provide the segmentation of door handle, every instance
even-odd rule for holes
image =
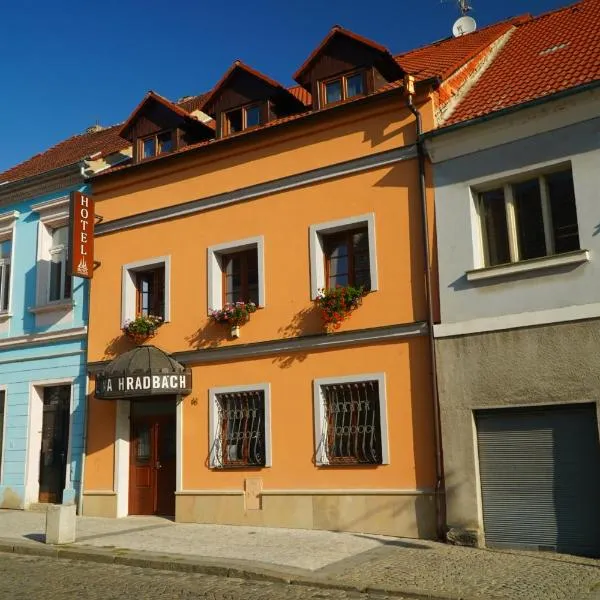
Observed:
[[[157,470],[162,469],[162,464],[158,461],[157,460],[155,467]]]

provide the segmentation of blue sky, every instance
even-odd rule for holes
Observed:
[[[339,24],[385,45],[395,54],[448,36],[459,13],[455,0],[375,0],[368,2],[353,0],[291,0],[284,2],[269,0],[232,0],[216,3],[175,0],[105,0],[101,3],[61,0],[57,2],[23,0],[4,5],[0,25],[0,54],[3,64],[0,121],[4,142],[0,147],[0,172],[71,136],[82,132],[97,121],[104,126],[124,121],[150,88],[172,99],[204,92],[216,82],[235,59],[241,59],[286,85],[292,84],[291,75],[326,34],[332,25]],[[571,3],[567,0],[472,0],[474,15],[480,27],[527,11],[536,14]]]

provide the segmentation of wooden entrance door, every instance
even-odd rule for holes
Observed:
[[[175,415],[137,415],[132,411],[131,424],[129,513],[136,515],[158,515],[173,516],[175,511],[176,453],[175,430]]]
[[[65,484],[69,434],[69,421],[71,386],[54,386],[44,388],[43,399],[42,438],[41,444],[39,478],[39,503],[61,503]]]

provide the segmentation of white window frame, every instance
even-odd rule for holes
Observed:
[[[264,308],[266,304],[265,270],[264,253],[264,236],[261,235],[215,245],[211,246],[207,248],[207,270],[208,288],[207,315],[212,310],[220,310],[224,304],[222,278],[223,274],[222,261],[222,256],[238,252],[245,251],[254,248],[257,250],[258,270],[258,307]]]
[[[36,307],[73,306],[73,285],[71,289],[71,297],[64,299],[64,285],[61,293],[62,299],[49,301],[50,285],[50,267],[52,243],[52,233],[54,229],[69,225],[69,215],[70,205],[69,196],[61,196],[61,197],[32,205],[32,211],[39,214],[37,250]],[[65,277],[71,275],[65,273]]]
[[[171,255],[166,255],[129,263],[122,266],[122,289],[121,312],[121,327],[125,326],[125,321],[136,318],[136,273],[163,266],[164,270],[164,322],[171,322],[171,287],[170,283],[171,279]]]
[[[53,300],[50,299],[51,281],[51,264],[50,265],[48,293],[48,304],[56,302],[64,302],[70,299],[65,296],[65,285],[69,274],[67,273],[68,263],[68,244],[60,244],[56,246],[53,245],[53,237],[55,231],[66,226],[60,226],[50,230],[51,239],[49,253],[51,263],[53,258],[56,254],[60,256],[60,262],[62,266],[61,270],[60,293],[60,297]]]
[[[381,448],[381,465],[390,464],[387,408],[387,393],[385,372],[376,373],[349,375],[335,377],[319,378],[313,381],[314,428],[315,438],[315,461],[318,466],[329,466],[329,462],[325,450],[322,446],[321,442],[324,432],[323,426],[325,415],[325,398],[322,387],[328,385],[374,381],[378,381]],[[341,465],[330,465],[336,467]],[[355,465],[359,467],[364,465]]]
[[[360,226],[367,226],[369,250],[369,263],[371,284],[370,291],[375,291],[379,290],[375,227],[375,213],[368,213],[362,215],[311,225],[309,230],[310,260],[311,299],[316,299],[320,289],[326,288],[325,273],[325,261],[324,236],[347,230],[354,229]]]
[[[475,269],[505,269],[511,272],[518,263],[523,265],[531,260],[538,262],[535,268],[540,268],[539,263],[549,261],[551,265],[575,262],[581,262],[580,258],[586,261],[587,257],[582,254],[587,252],[581,248],[578,252],[583,256],[561,259],[567,254],[554,254],[554,238],[550,200],[544,175],[562,171],[570,169],[575,188],[575,180],[573,166],[571,161],[560,161],[538,166],[534,169],[507,174],[503,177],[470,184],[472,215],[474,222],[474,237],[473,241]],[[521,182],[538,178],[539,184],[545,238],[546,252],[544,256],[533,259],[521,259],[518,244],[518,235],[516,209],[512,186]],[[498,188],[503,188],[510,256],[511,262],[506,265],[488,265],[488,247],[483,220],[482,205],[480,194]],[[470,270],[467,274],[469,280],[477,279]]]
[[[10,317],[11,313],[14,264],[15,246],[15,238],[16,222],[19,214],[16,210],[4,213],[0,213],[0,243],[11,241],[11,256],[9,260],[4,259],[0,259],[0,264],[3,268],[0,272],[0,303],[4,296],[5,277],[3,273],[7,270],[9,279],[8,300],[7,308],[3,310],[0,304],[0,320]]]
[[[217,387],[209,388],[209,460],[210,468],[222,470],[220,457],[217,454],[217,450],[215,446],[219,424],[219,417],[217,405],[217,395],[221,394],[257,391],[262,391],[264,396],[265,430],[265,463],[264,467],[259,467],[251,466],[245,467],[241,466],[240,469],[247,468],[266,468],[272,466],[272,447],[271,424],[271,392],[269,383],[258,383],[258,384]]]
[[[6,386],[0,384],[0,393],[4,393],[4,416],[3,421],[0,425],[2,428],[2,447],[0,447],[0,484],[2,484],[4,480],[4,461],[7,440],[6,435],[7,431],[7,427],[8,399],[8,391]]]

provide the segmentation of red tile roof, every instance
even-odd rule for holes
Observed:
[[[478,81],[468,92],[444,125],[454,124],[488,114],[600,79],[600,0],[584,0],[578,4],[542,15],[519,26]]]
[[[99,152],[103,156],[125,149],[131,144],[119,136],[121,126],[117,125],[97,132],[77,135],[59,143],[42,153],[38,154],[14,167],[0,174],[0,183],[14,181],[73,164],[89,156]]]
[[[529,19],[529,14],[486,27],[469,34],[456,38],[450,37],[428,45],[396,56],[396,60],[406,72],[415,75],[417,81],[437,76],[444,79],[456,71],[464,64],[474,57],[517,24]]]
[[[459,38],[448,38],[418,49],[398,55],[395,59],[404,70],[415,75],[418,81],[435,76],[443,78],[447,77],[510,29],[517,22],[522,22],[524,17],[493,25]],[[104,155],[126,148],[130,143],[118,136],[123,125],[112,127],[97,133],[79,135],[68,139],[1,174],[0,181],[12,181],[35,175],[73,163],[99,151]],[[210,92],[181,99],[172,104],[188,113],[202,108],[217,88],[218,83]],[[340,27],[334,27],[319,48],[336,33],[342,33],[386,53],[386,49],[378,44]],[[307,107],[311,107],[311,94],[301,86],[292,86],[287,90]],[[305,116],[308,113],[304,112],[268,123],[258,129],[270,127]],[[403,82],[399,80],[383,87],[377,91],[381,93],[401,86]],[[278,84],[245,65],[240,66],[274,84]],[[304,64],[305,67],[312,60],[310,56]],[[204,142],[198,145],[205,145],[213,142]],[[230,70],[221,81],[231,74]],[[184,150],[188,150],[197,146],[191,146]]]

